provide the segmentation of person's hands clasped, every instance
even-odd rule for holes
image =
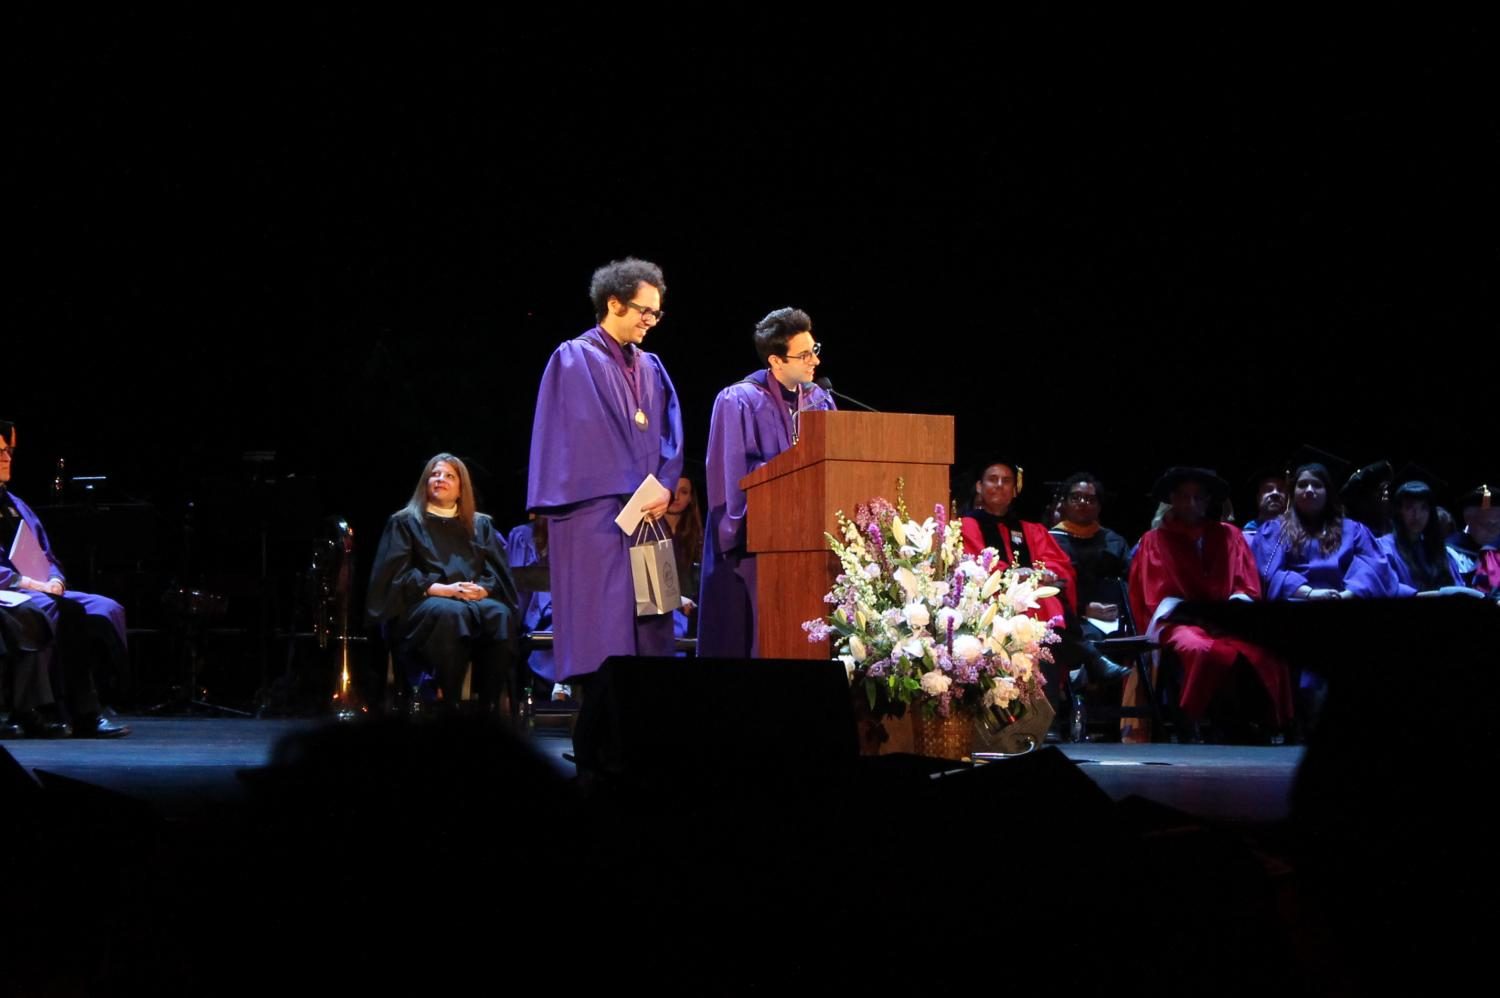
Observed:
[[[466,601],[475,601],[487,598],[489,594],[485,588],[471,581],[462,581],[451,583],[435,583],[429,586],[428,594],[433,596],[456,599]]]

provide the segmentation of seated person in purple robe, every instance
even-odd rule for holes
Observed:
[[[516,569],[548,566],[548,530],[546,516],[533,516],[529,522],[514,527],[507,536],[506,547],[508,561],[517,580],[520,631],[524,635],[537,631],[553,631],[551,591],[528,589],[521,574]],[[567,685],[555,682],[554,658],[550,645],[531,651],[526,663],[533,674],[551,686],[551,699],[565,702],[572,694]]]
[[[1493,598],[1500,598],[1500,506],[1496,506],[1491,488],[1483,483],[1463,497],[1460,504],[1464,528],[1462,532],[1454,534],[1447,539],[1448,548],[1453,556],[1463,584]]]
[[[1445,536],[1432,512],[1432,489],[1425,481],[1411,480],[1402,483],[1395,492],[1395,506],[1397,514],[1393,531],[1377,539],[1377,544],[1397,574],[1397,594],[1404,596],[1435,592],[1460,585],[1460,575],[1445,544]]]
[[[596,270],[589,289],[597,325],[559,346],[550,359],[539,386],[531,443],[527,495],[527,511],[548,517],[556,680],[571,683],[575,695],[584,694],[605,658],[614,655],[671,655],[675,648],[671,613],[637,615],[630,555],[631,540],[614,521],[650,474],[661,485],[655,498],[647,497],[635,513],[653,520],[664,516],[683,466],[681,417],[675,390],[660,359],[639,346],[661,318],[665,284],[661,269],[646,261],[625,258]]]
[[[412,694],[411,705],[418,709],[434,683],[446,706],[457,706],[468,666],[473,663],[473,686],[484,709],[494,711],[506,671],[515,655],[515,614],[519,604],[502,541],[489,516],[478,512],[470,475],[462,460],[443,452],[428,461],[406,506],[389,518],[375,556],[365,610],[371,623],[379,626],[392,650],[399,681]]]
[[[707,454],[708,519],[705,528],[699,610],[699,657],[748,658],[757,654],[756,561],[745,545],[746,495],[739,485],[742,478],[796,444],[802,412],[836,409],[832,397],[813,383],[822,346],[813,339],[811,318],[803,311],[791,307],[774,310],[757,323],[753,342],[764,367],[721,391],[714,403]]]
[[[1261,525],[1252,545],[1267,599],[1328,599],[1396,596],[1397,577],[1368,527],[1346,516],[1332,495],[1333,481],[1328,468],[1319,462],[1300,465],[1293,475],[1292,505],[1281,517]]]
[[[0,588],[26,594],[27,599],[7,609],[21,634],[21,651],[37,652],[39,674],[22,681],[37,693],[30,704],[13,705],[28,733],[55,736],[70,732],[76,737],[115,738],[130,734],[130,728],[115,722],[102,710],[96,686],[96,672],[119,676],[128,672],[125,614],[122,605],[107,597],[69,590],[64,572],[39,518],[25,502],[9,492],[15,436],[14,424],[0,420]],[[23,532],[27,535],[33,574],[28,574],[10,560],[10,553],[27,560],[14,548]],[[43,675],[53,691],[51,697],[39,693]]]

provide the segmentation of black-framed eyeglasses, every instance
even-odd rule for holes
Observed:
[[[1097,505],[1100,501],[1098,496],[1094,495],[1075,493],[1071,493],[1066,496],[1067,501],[1082,504],[1092,504]]]
[[[0,444],[0,456],[12,456],[15,454],[16,448],[6,445]]]
[[[815,342],[810,350],[801,352],[793,355],[783,355],[786,360],[791,361],[795,360],[804,363],[808,363],[812,358],[820,355],[821,351],[821,343]]]
[[[641,313],[643,317],[651,320],[656,323],[660,323],[664,318],[665,313],[664,310],[656,309],[633,302],[626,302],[628,307],[636,310]]]

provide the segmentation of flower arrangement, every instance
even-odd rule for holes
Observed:
[[[955,711],[993,711],[998,725],[1015,723],[1044,695],[1040,662],[1049,661],[1060,620],[1042,621],[1027,615],[1058,589],[1040,584],[1041,565],[1034,571],[1003,566],[997,551],[987,548],[976,557],[963,554],[960,520],[948,520],[941,504],[921,524],[910,518],[899,488],[896,506],[881,497],[857,506],[853,521],[838,513],[839,535],[826,534],[842,568],[824,601],[834,606],[829,616],[802,624],[811,642],[833,638],[835,652],[849,670],[851,682],[864,687],[873,716],[901,716],[909,706],[946,718]]]

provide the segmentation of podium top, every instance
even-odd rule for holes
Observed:
[[[935,465],[952,466],[954,455],[955,421],[953,415],[936,415],[850,411],[811,411],[800,415],[801,432],[799,443],[744,477],[739,485],[745,490],[823,461],[848,461]]]

